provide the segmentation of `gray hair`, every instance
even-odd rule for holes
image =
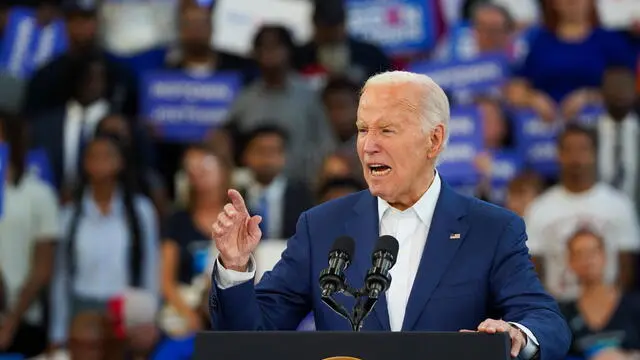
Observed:
[[[449,138],[450,107],[448,98],[443,89],[429,76],[405,71],[390,71],[377,74],[369,78],[364,85],[362,92],[364,93],[369,86],[386,85],[412,84],[421,89],[420,103],[417,110],[422,121],[422,127],[425,134],[434,129],[437,125],[442,124],[445,130],[443,146],[442,151],[447,146]]]

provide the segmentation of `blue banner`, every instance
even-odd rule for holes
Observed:
[[[524,162],[520,152],[516,150],[503,150],[492,153],[492,162],[491,189],[490,198],[493,203],[499,204],[503,204],[505,200],[507,187],[510,181],[521,171],[524,166]]]
[[[544,176],[549,176],[554,177],[558,174],[557,149],[557,137],[561,129],[560,123],[547,123],[540,119],[535,113],[528,111],[521,111],[514,114],[515,139],[519,150],[522,155],[526,165]]]
[[[455,108],[451,110],[451,116],[448,129],[450,133],[449,143],[441,155],[441,162],[438,166],[438,170],[441,175],[446,181],[457,184],[464,183],[476,183],[478,178],[478,173],[475,166],[475,158],[484,148],[483,144],[482,117],[480,111],[476,108]]]
[[[443,62],[435,62],[429,61],[419,62],[409,65],[408,70],[412,72],[424,74],[428,75],[446,91],[453,95],[455,99],[463,103],[471,101],[473,96],[491,94],[499,92],[501,88],[509,77],[509,70],[507,58],[503,55],[486,55],[472,60]]]
[[[239,91],[241,86],[241,75],[234,73],[219,73],[212,76],[195,77],[183,72],[150,72],[143,75],[141,85],[141,106],[143,116],[152,123],[159,136],[168,141],[186,142],[201,141],[209,130],[222,124],[226,119],[228,111]]]
[[[55,188],[56,186],[52,168],[47,154],[45,149],[39,148],[28,151],[26,159],[27,165],[27,169],[29,173],[34,175],[38,177],[39,179]]]
[[[431,0],[346,0],[348,19],[348,32],[356,38],[379,45],[390,55],[397,55],[429,50],[434,46],[436,41],[435,14]]]
[[[21,78],[27,78],[36,70],[67,49],[68,44],[65,25],[63,19],[57,19],[45,27],[40,26],[37,22],[34,9],[23,7],[13,7],[9,14],[0,49],[0,67],[15,76]]]
[[[0,143],[0,218],[4,215],[5,193],[5,180],[7,175],[7,171],[9,164],[9,146],[5,143]]]
[[[581,110],[577,117],[577,122],[581,124],[591,128],[596,127],[598,122],[600,118],[605,112],[604,106],[599,105],[590,105],[585,108]]]

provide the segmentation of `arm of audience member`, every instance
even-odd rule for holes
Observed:
[[[166,302],[174,308],[179,313],[184,317],[191,318],[196,311],[186,304],[178,289],[178,285],[176,275],[178,271],[180,258],[179,257],[179,249],[174,240],[165,238],[161,246],[161,288],[162,294]]]
[[[59,229],[58,225],[59,215],[57,202],[53,190],[44,185],[36,191],[38,191],[34,199],[35,203],[32,226],[36,235],[36,244],[32,256],[29,274],[19,294],[17,303],[13,308],[8,310],[8,320],[15,325],[20,322],[24,314],[38,297],[43,289],[49,284],[53,268],[55,253],[55,243],[59,238]]]
[[[310,239],[308,217],[306,212],[301,215],[296,228],[296,234],[288,240],[286,248],[281,258],[271,271],[266,272],[259,283],[254,286],[254,282],[250,281],[255,273],[255,259],[250,260],[248,272],[238,272],[222,268],[218,257],[213,273],[213,283],[211,289],[209,301],[209,310],[213,328],[217,330],[295,330],[304,317],[308,314],[311,309],[310,256]],[[234,279],[239,283],[232,287],[222,288],[219,280],[231,273],[238,276]],[[250,279],[240,283],[241,278]]]
[[[55,252],[55,261],[50,293],[51,313],[51,317],[49,327],[49,339],[52,349],[63,347],[66,343],[68,334],[68,328],[70,320],[70,300],[69,293],[70,289],[69,284],[68,239],[65,235],[68,231],[71,218],[73,214],[73,207],[67,207],[61,213],[61,221],[60,221],[63,237],[62,235]]]
[[[636,261],[637,255],[640,248],[640,227],[635,207],[633,203],[630,199],[624,198],[624,204],[619,208],[620,215],[618,218],[618,224],[620,231],[618,239],[618,246],[620,263],[618,282],[627,289],[633,287],[635,283]]]
[[[142,268],[143,274],[143,280],[142,285],[145,289],[158,296],[160,287],[159,280],[160,273],[159,258],[159,251],[158,247],[159,243],[159,224],[157,218],[157,214],[150,200],[145,197],[140,197],[137,202],[137,208],[140,215],[141,227],[143,230],[143,245],[144,263]]]
[[[597,105],[602,103],[602,98],[600,90],[595,88],[582,88],[573,91],[562,100],[561,107],[562,114],[565,121],[574,120],[587,105]]]
[[[506,99],[511,105],[520,108],[529,108],[533,110],[545,121],[554,121],[557,116],[557,105],[550,96],[540,91],[538,91],[532,88],[527,80],[523,78],[513,78],[508,84],[506,90]]]

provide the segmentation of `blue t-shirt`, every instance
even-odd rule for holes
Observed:
[[[618,33],[596,28],[587,38],[580,42],[566,42],[560,39],[553,33],[545,29],[541,29],[532,40],[527,57],[521,65],[515,71],[515,76],[527,79],[535,89],[542,91],[550,95],[555,101],[560,102],[565,96],[578,89],[587,87],[594,88],[600,87],[605,69],[612,66],[626,66],[634,69],[636,56],[628,41]]]

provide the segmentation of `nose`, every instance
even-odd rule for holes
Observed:
[[[377,153],[380,151],[379,140],[378,142],[377,136],[371,133],[368,133],[363,140],[364,144],[363,145],[363,149],[364,153],[369,155]]]

